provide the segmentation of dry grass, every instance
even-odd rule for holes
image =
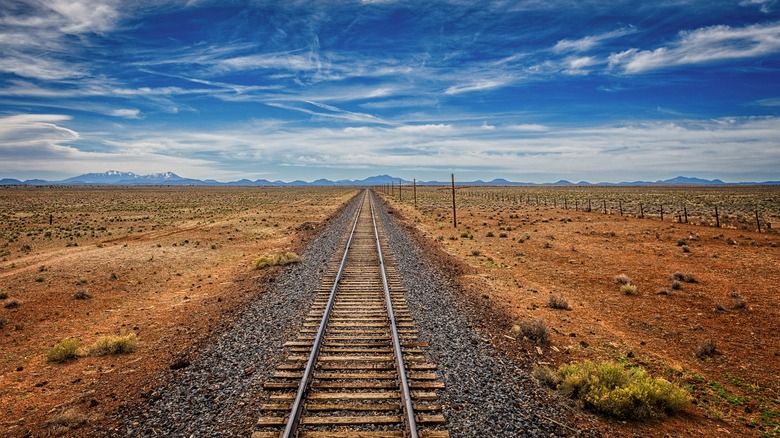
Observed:
[[[522,322],[520,325],[520,331],[523,335],[525,337],[538,344],[547,344],[550,340],[550,331],[545,322],[541,319],[535,319],[529,322]]]
[[[135,333],[131,333],[127,335],[109,335],[98,338],[94,346],[90,350],[90,354],[94,356],[99,356],[113,354],[126,354],[136,351],[138,342]]]
[[[625,274],[620,274],[614,277],[614,282],[620,285],[630,284],[631,283],[631,279]]]
[[[711,339],[706,339],[694,350],[694,354],[698,359],[703,360],[709,357],[715,356],[720,353],[717,349],[717,346],[715,341]]]
[[[70,408],[58,414],[46,423],[49,426],[53,435],[58,436],[66,434],[70,431],[80,428],[88,423],[88,417],[82,412],[76,408]]]
[[[625,283],[627,284],[622,284],[620,287],[620,292],[625,295],[631,296],[639,294],[638,293],[638,287],[635,285],[631,283]]]
[[[566,298],[562,295],[551,294],[548,299],[548,306],[553,309],[568,310],[572,310]]]
[[[68,338],[61,341],[48,350],[46,354],[47,359],[49,362],[60,363],[75,359],[78,357],[78,351],[80,348],[80,340],[76,338]]]
[[[257,259],[254,263],[254,268],[260,270],[275,266],[282,266],[294,263],[298,263],[301,262],[301,258],[296,254],[292,252],[288,252],[282,255],[270,256],[264,256]]]

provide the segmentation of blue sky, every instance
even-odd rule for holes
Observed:
[[[503,178],[518,181],[616,181],[666,179],[680,174],[731,181],[780,180],[780,0],[529,1],[195,1],[6,0],[0,4],[0,177],[56,179],[112,169],[142,173],[170,171],[191,178],[295,180],[361,178],[382,173],[421,180],[446,180],[453,171],[460,180]]]

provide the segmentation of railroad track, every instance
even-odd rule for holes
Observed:
[[[287,342],[287,358],[263,385],[270,394],[268,402],[262,406],[262,414],[253,431],[252,438],[291,437],[406,437],[445,438],[450,436],[444,428],[445,421],[436,391],[444,388],[435,372],[436,366],[428,362],[423,355],[427,343],[419,342],[404,296],[405,292],[395,271],[393,256],[382,252],[382,233],[375,217],[372,194],[366,190],[354,221],[342,247],[343,255],[330,264],[316,298],[296,340]]]

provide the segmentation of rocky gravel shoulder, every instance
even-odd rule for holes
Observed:
[[[517,340],[509,340],[496,330],[511,323],[505,316],[492,312],[488,304],[463,292],[457,285],[456,278],[460,269],[457,262],[424,246],[423,239],[415,239],[414,230],[395,221],[386,207],[377,209],[382,220],[386,237],[397,261],[397,269],[407,290],[407,300],[421,340],[430,343],[427,353],[431,362],[437,364],[446,386],[441,396],[448,429],[453,437],[579,436],[600,436],[597,420],[567,405],[567,401],[560,399],[539,386],[530,375],[532,346]],[[507,348],[518,350],[508,355]]]
[[[144,395],[145,401],[123,408],[117,415],[122,419],[119,427],[104,432],[106,436],[236,437],[250,435],[254,422],[260,417],[259,402],[263,394],[262,384],[284,357],[283,343],[295,337],[300,328],[301,317],[306,314],[321,283],[324,269],[341,244],[346,230],[358,204],[356,197],[310,241],[301,254],[303,263],[286,266],[266,291],[249,302],[230,324],[193,358],[183,358],[171,364],[171,370],[162,374],[156,389]]]

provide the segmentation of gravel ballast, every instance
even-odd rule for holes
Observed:
[[[303,263],[287,266],[267,291],[254,299],[222,334],[215,337],[187,366],[165,373],[158,388],[151,392],[144,401],[123,409],[120,429],[107,431],[110,436],[250,436],[253,424],[260,415],[259,403],[263,398],[263,382],[284,358],[284,343],[295,338],[314,297],[314,291],[321,285],[323,272],[340,245],[358,203],[354,199],[302,250]],[[409,230],[398,224],[379,202],[377,210],[408,294],[408,303],[421,340],[430,343],[427,353],[431,362],[436,363],[447,388],[439,394],[452,437],[580,436],[599,436],[588,417],[578,413],[538,386],[529,375],[527,364],[502,352],[487,341],[487,335],[479,331],[487,311],[483,305],[461,293],[453,278],[454,271],[441,268],[441,263],[426,257]]]

